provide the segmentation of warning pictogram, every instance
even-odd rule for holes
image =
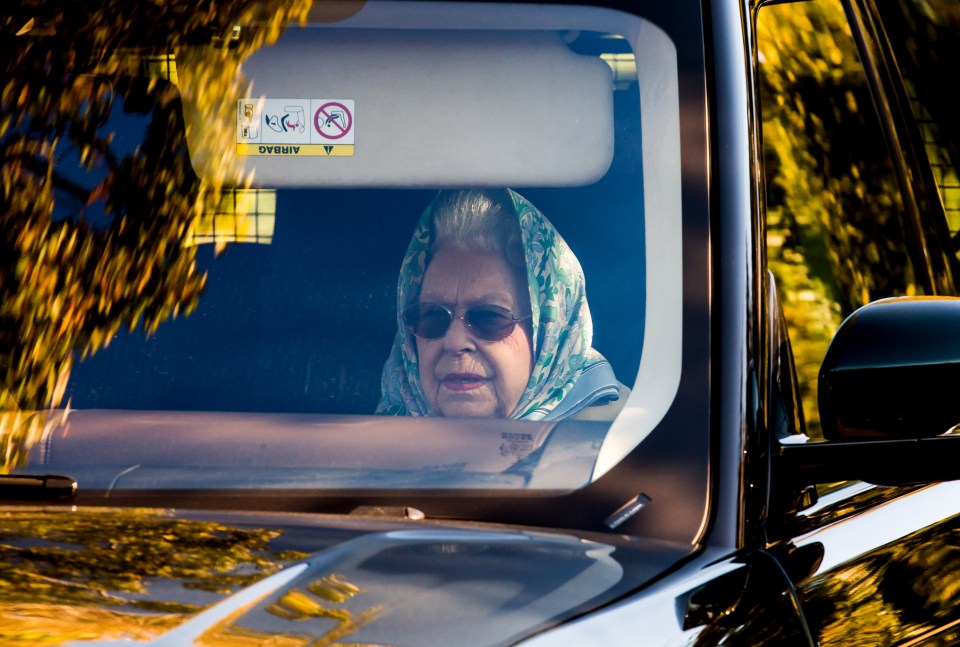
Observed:
[[[355,103],[354,99],[318,98],[290,98],[249,97],[238,100],[237,111],[237,154],[242,156],[349,157],[354,156],[355,124]]]
[[[330,101],[320,106],[314,114],[314,125],[317,133],[323,138],[329,140],[340,140],[350,133],[353,123],[353,116],[347,106],[339,102]]]

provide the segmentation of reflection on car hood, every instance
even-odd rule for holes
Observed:
[[[231,637],[254,637],[263,641],[309,636],[310,641],[348,635],[351,644],[427,644],[498,645],[529,632],[607,592],[621,581],[624,569],[611,555],[614,547],[563,537],[536,537],[528,534],[449,530],[408,530],[367,535],[323,552],[303,564],[284,570],[249,596],[246,591],[195,618],[156,643],[173,646],[200,639],[204,642],[229,642]]]
[[[609,542],[517,529],[318,515],[174,513],[160,510],[88,508],[70,509],[6,508],[1,546],[4,574],[0,578],[0,641],[42,635],[37,644],[106,645],[115,640],[152,640],[156,645],[262,643],[295,645],[343,639],[351,644],[428,644],[497,645],[513,641],[608,602],[644,584],[688,554],[691,547],[613,537]]]

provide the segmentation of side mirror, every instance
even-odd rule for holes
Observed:
[[[819,376],[819,409],[826,442],[780,445],[777,455],[782,483],[793,490],[814,484],[856,479],[886,485],[918,484],[960,479],[960,435],[942,435],[960,423],[960,398],[956,397],[960,376],[960,297],[905,297],[877,301],[860,308],[844,321],[828,348]]]
[[[829,440],[854,441],[872,438],[926,438],[940,435],[960,422],[960,400],[957,396],[960,383],[960,298],[921,297],[884,299],[862,307],[845,320],[831,342],[819,373],[819,407],[824,436]]]

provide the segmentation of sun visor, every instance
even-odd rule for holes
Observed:
[[[204,91],[204,76],[190,67],[203,68],[200,59],[188,57],[178,63],[191,158],[199,176],[223,176],[227,167],[252,175],[256,186],[532,186],[585,185],[602,177],[612,161],[614,143],[613,86],[611,70],[602,60],[572,52],[558,32],[515,31],[411,30],[290,27],[273,46],[262,47],[240,63],[237,79],[227,85],[237,96],[216,97],[213,110],[209,90]]]

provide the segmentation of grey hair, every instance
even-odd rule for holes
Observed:
[[[442,190],[435,200],[433,210],[431,255],[442,247],[451,246],[472,251],[500,253],[525,278],[526,272],[521,233],[511,197],[506,190],[467,190]]]

